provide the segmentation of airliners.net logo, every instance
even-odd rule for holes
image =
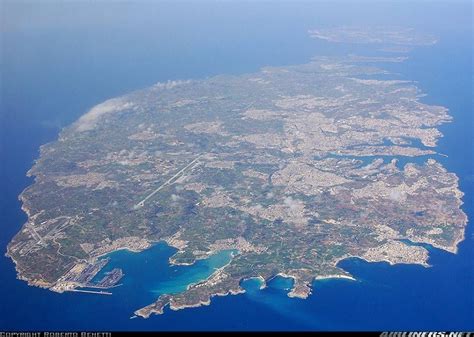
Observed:
[[[385,332],[381,333],[380,337],[474,337],[474,333],[470,332]]]

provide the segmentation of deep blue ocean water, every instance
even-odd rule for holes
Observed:
[[[281,65],[305,63],[314,55],[338,55],[350,52],[372,55],[377,51],[363,46],[335,45],[307,38],[306,31],[314,27],[359,24],[395,24],[413,27],[439,36],[439,42],[436,46],[418,48],[409,53],[410,59],[404,63],[383,65],[402,78],[414,80],[427,95],[422,101],[448,107],[455,121],[440,127],[445,136],[439,143],[438,150],[449,157],[440,159],[445,167],[459,176],[461,189],[466,193],[463,208],[471,220],[474,215],[473,65],[472,6],[469,2],[369,3],[365,5],[292,3],[234,3],[88,4],[68,3],[60,5],[2,2],[0,141],[0,248],[5,251],[7,243],[25,221],[17,196],[32,181],[24,175],[37,156],[39,145],[55,139],[60,128],[75,120],[90,107],[108,98],[161,81],[211,76],[215,74],[252,72],[265,65]],[[165,310],[165,314],[147,319],[129,319],[135,309],[148,303],[163,290],[178,289],[207,275],[212,269],[226,262],[224,255],[189,267],[170,267],[166,262],[175,250],[161,244],[139,254],[122,251],[112,254],[109,268],[120,265],[126,273],[122,286],[115,289],[112,296],[72,293],[58,294],[31,287],[17,280],[12,262],[4,256],[0,256],[0,330],[11,329],[35,330],[54,329],[154,330],[221,329],[377,330],[386,329],[474,330],[474,255],[473,228],[471,222],[456,255],[430,248],[430,268],[410,265],[389,266],[385,263],[368,263],[358,259],[344,260],[340,266],[353,274],[358,280],[327,280],[314,282],[313,294],[307,300],[289,299],[286,295],[289,280],[276,278],[262,291],[255,280],[244,282],[247,294],[213,298],[211,306],[177,311]]]

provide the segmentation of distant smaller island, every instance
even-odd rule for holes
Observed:
[[[436,44],[437,40],[434,36],[427,34],[422,34],[410,28],[394,27],[359,27],[347,26],[343,27],[325,29],[309,30],[310,37],[325,40],[331,42],[361,44],[381,44],[389,46],[384,51],[406,52],[412,49],[409,47],[422,46],[430,46]]]

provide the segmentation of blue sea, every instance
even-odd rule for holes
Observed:
[[[422,101],[448,107],[455,121],[440,127],[445,136],[440,140],[438,151],[449,156],[440,159],[445,167],[459,176],[461,189],[465,192],[463,208],[470,219],[474,218],[473,59],[472,6],[470,2],[389,1],[360,3],[346,2],[181,2],[132,3],[98,2],[17,2],[3,1],[0,5],[1,16],[0,187],[0,249],[4,254],[8,242],[27,219],[16,196],[33,181],[24,175],[37,157],[40,144],[55,140],[60,129],[72,122],[91,107],[106,99],[162,81],[178,79],[203,78],[222,73],[235,74],[256,71],[262,66],[306,63],[314,55],[340,55],[350,53],[365,55],[382,54],[371,47],[333,44],[309,39],[306,32],[312,28],[345,25],[391,25],[408,26],[437,36],[440,42],[434,46],[417,48],[408,53],[409,60],[399,64],[383,64],[399,78],[414,80],[427,95]],[[125,273],[121,286],[113,289],[111,296],[76,293],[57,294],[46,290],[30,287],[18,280],[11,260],[0,255],[0,330],[334,330],[474,330],[474,227],[470,222],[456,255],[430,247],[430,268],[413,265],[390,266],[386,263],[368,263],[358,259],[345,260],[339,265],[354,275],[357,280],[325,280],[315,282],[312,295],[307,300],[291,299],[286,296],[291,281],[275,277],[263,291],[256,280],[245,281],[246,294],[213,298],[210,306],[178,311],[165,310],[165,315],[131,319],[134,310],[152,302],[160,293],[181,291],[189,284],[205,278],[214,270],[226,264],[232,252],[223,252],[190,266],[169,266],[168,259],[176,250],[161,243],[139,254],[121,250],[111,254],[108,268],[121,267]]]

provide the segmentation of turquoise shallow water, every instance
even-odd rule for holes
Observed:
[[[369,5],[291,4],[187,4],[186,8],[173,4],[149,6],[118,4],[82,6],[78,3],[27,8],[17,4],[8,19],[14,21],[14,25],[5,25],[1,63],[2,79],[0,169],[0,243],[3,250],[25,220],[16,196],[32,181],[24,176],[37,156],[39,145],[55,139],[60,127],[72,122],[91,106],[113,96],[169,79],[201,78],[219,73],[239,73],[253,71],[264,65],[280,65],[305,63],[314,55],[338,55],[352,52],[371,55],[378,52],[363,46],[344,46],[309,40],[305,32],[312,27],[362,23],[407,25],[435,34],[440,38],[437,45],[413,50],[408,61],[400,64],[385,64],[400,78],[415,80],[425,93],[424,102],[447,106],[455,121],[440,127],[445,136],[439,143],[439,151],[448,155],[439,159],[445,166],[460,177],[460,186],[465,193],[463,210],[473,219],[474,196],[472,69],[472,9],[470,3],[373,3]],[[389,266],[385,263],[367,263],[358,259],[342,261],[340,266],[353,274],[358,280],[323,280],[314,283],[313,294],[307,300],[289,299],[286,295],[290,280],[276,278],[261,291],[257,279],[244,282],[246,294],[213,298],[211,306],[179,311],[165,310],[165,315],[152,317],[147,320],[129,318],[137,307],[148,304],[163,291],[182,289],[187,283],[203,278],[228,259],[225,253],[192,266],[168,266],[168,259],[175,251],[161,243],[139,254],[122,251],[114,253],[108,268],[119,266],[125,270],[124,285],[115,289],[112,296],[72,293],[58,294],[28,286],[15,278],[14,266],[9,259],[0,256],[0,329],[85,329],[124,330],[315,329],[474,330],[474,249],[473,230],[471,222],[457,255],[430,248],[430,269],[412,265]]]
[[[124,276],[120,282],[120,286],[110,289],[114,296],[121,297],[129,297],[129,294],[135,294],[132,298],[136,303],[137,308],[151,303],[155,300],[162,294],[172,294],[182,292],[191,284],[205,280],[214,272],[229,263],[236,251],[232,250],[219,251],[205,259],[199,260],[191,266],[181,265],[170,265],[167,260],[177,251],[163,243],[157,243],[150,248],[138,253],[126,250],[122,250],[106,255],[110,260],[106,266],[95,276],[94,281],[99,280],[108,272],[115,268],[120,268],[124,271]]]

